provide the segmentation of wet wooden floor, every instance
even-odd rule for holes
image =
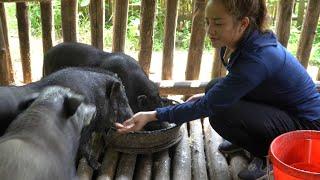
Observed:
[[[137,154],[139,155],[120,153],[108,148],[101,159],[102,166],[100,171],[94,171],[89,167],[84,159],[80,160],[77,172],[81,180],[89,180],[93,179],[104,180],[127,180],[131,179],[142,180],[148,180],[152,179],[157,180],[165,180],[169,179],[178,180],[226,180],[239,179],[237,173],[248,166],[248,158],[246,153],[240,153],[227,157],[223,156],[218,150],[218,146],[223,140],[211,127],[207,118],[202,120],[196,120],[182,125],[181,127],[183,134],[182,140],[176,145],[164,151],[151,154]],[[260,179],[268,179],[266,176]]]

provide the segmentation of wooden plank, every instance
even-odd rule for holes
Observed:
[[[191,180],[191,152],[190,147],[188,134],[187,125],[185,122],[181,127],[182,133],[183,135],[181,140],[177,145],[175,150],[174,155],[172,166],[172,179],[176,179]]]
[[[169,155],[168,150],[166,150],[156,153],[154,153],[154,155],[153,159],[154,159],[152,172],[153,176],[153,178],[151,179],[158,180],[170,180],[170,167],[171,161]]]
[[[150,68],[152,54],[153,38],[153,30],[155,15],[156,4],[156,0],[142,0],[141,3],[141,9],[140,30],[140,45],[141,47],[138,56],[139,63],[148,76],[149,76],[149,72]]]
[[[296,55],[299,60],[304,67],[307,68],[311,51],[314,38],[316,34],[316,30],[319,18],[320,10],[320,5],[319,0],[309,0],[307,8],[307,10],[304,22],[303,21],[303,26],[298,45],[297,55]]]
[[[187,66],[186,71],[186,80],[192,80],[199,79],[201,60],[203,51],[205,35],[206,35],[205,24],[205,14],[206,0],[196,0],[195,2],[193,16],[191,31],[191,37],[189,49],[188,54]]]
[[[214,58],[212,70],[211,75],[212,78],[222,77],[226,75],[226,69],[222,63],[221,59],[220,58],[220,49],[216,48],[214,50]]]
[[[115,177],[116,171],[117,166],[119,158],[119,152],[112,150],[114,149],[108,148],[106,152],[105,153],[102,163],[101,170],[99,177],[96,179],[101,180],[111,180]]]
[[[5,42],[6,46],[6,54],[7,60],[6,62],[8,70],[8,79],[9,83],[13,83],[14,81],[14,74],[13,69],[11,56],[10,51],[10,49],[8,37],[8,30],[7,26],[6,15],[5,8],[3,3],[0,3],[0,17],[2,24],[2,29]]]
[[[41,15],[42,34],[43,52],[44,55],[53,45],[54,37],[54,29],[53,31],[54,24],[53,13],[52,15],[53,10],[52,1],[44,1],[40,3]]]
[[[91,44],[99,49],[103,50],[103,43],[104,37],[103,39],[104,20],[104,0],[90,0],[90,4],[89,8],[90,12],[91,32]]]
[[[78,5],[77,0],[61,0],[61,10],[62,26],[62,30],[63,38],[64,42],[77,42],[77,25],[78,13],[77,15],[78,9]]]
[[[128,9],[128,0],[123,0],[119,1],[114,1],[115,5],[114,17],[113,18],[113,36],[112,51],[115,52],[124,52],[125,44],[125,40],[127,27]]]
[[[278,37],[279,42],[285,47],[287,47],[288,42],[290,34],[291,19],[293,11],[294,0],[280,0],[278,3],[278,8],[276,26],[276,33]]]
[[[165,26],[164,39],[164,43],[162,70],[162,79],[164,80],[168,80],[172,79],[173,58],[174,51],[175,47],[175,34],[176,28],[177,14],[178,0],[167,0],[166,3],[166,10]]]
[[[16,3],[17,16],[18,24],[18,30],[20,46],[20,50],[22,66],[23,71],[24,83],[29,83],[32,81],[31,72],[31,68],[30,49],[30,40],[28,12],[28,7],[27,3],[21,2],[18,3]]]
[[[159,86],[160,94],[163,95],[174,95],[172,94],[179,95],[189,95],[201,93],[204,93],[205,88],[208,83],[209,82],[193,81],[178,81],[178,82],[170,80],[164,80],[155,83]]]
[[[206,180],[208,179],[206,167],[206,161],[204,149],[203,133],[202,128],[201,120],[194,120],[189,123],[190,125],[190,141],[191,147],[192,167],[192,179],[195,180]]]
[[[210,179],[221,180],[231,180],[232,178],[230,174],[227,161],[225,157],[219,152],[218,148],[219,144],[221,144],[223,140],[221,136],[216,133],[212,128],[209,122],[208,118],[205,118],[203,122],[205,138],[205,145],[208,168]]]
[[[116,174],[115,180],[131,180],[133,177],[136,161],[136,156],[135,154],[131,154],[121,153],[121,155],[118,166]]]
[[[139,180],[151,180],[153,159],[151,154],[146,154],[144,155],[140,155],[137,161],[136,170],[134,177],[134,179]]]

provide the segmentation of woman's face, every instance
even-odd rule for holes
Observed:
[[[239,41],[242,36],[244,31],[241,24],[242,24],[241,21],[235,22],[233,17],[228,13],[223,5],[220,1],[221,0],[209,0],[208,4],[207,5],[205,14],[206,18],[207,28],[207,33],[211,41],[213,47],[217,48],[221,47],[226,46],[231,49],[236,49],[237,42]]]

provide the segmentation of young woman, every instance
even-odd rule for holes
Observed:
[[[208,116],[213,129],[230,142],[247,150],[255,157],[247,169],[240,172],[238,176],[243,179],[255,179],[264,175],[263,162],[260,158],[266,157],[271,141],[277,136],[286,132],[301,129],[309,129],[320,130],[320,97],[312,80],[298,60],[294,57],[278,42],[276,37],[272,32],[265,29],[266,25],[267,13],[266,5],[264,0],[209,0],[206,10],[207,33],[211,40],[213,47],[221,48],[221,58],[229,73],[225,77],[210,83],[207,91],[204,96],[195,95],[185,103],[179,105],[166,107],[147,112],[139,112],[122,124],[116,124],[119,133],[124,133],[140,130],[145,124],[151,121],[166,121],[179,124]]]

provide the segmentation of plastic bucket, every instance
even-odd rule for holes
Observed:
[[[269,152],[269,156],[273,165],[273,170],[275,180],[295,180],[299,179],[308,180],[320,180],[320,131],[302,130],[297,130],[299,131],[294,131],[283,134],[275,138],[272,142],[270,146]]]

